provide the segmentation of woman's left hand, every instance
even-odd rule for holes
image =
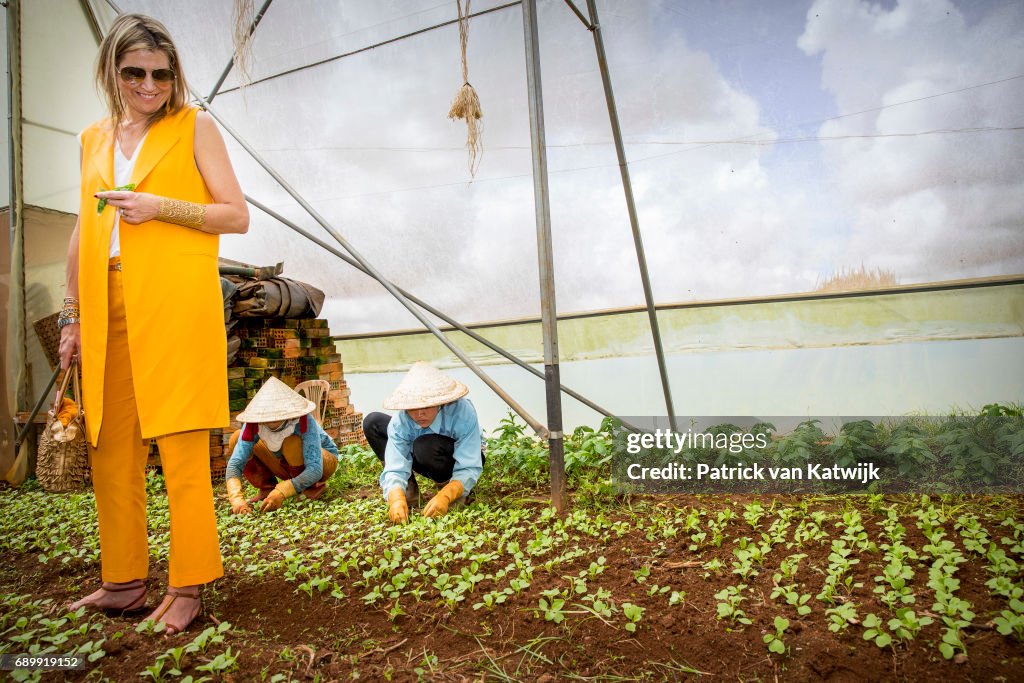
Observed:
[[[102,191],[95,194],[98,199],[106,199],[108,204],[116,209],[121,215],[121,221],[131,224],[139,224],[156,218],[159,213],[161,198],[153,194],[128,191],[110,190],[112,191]]]

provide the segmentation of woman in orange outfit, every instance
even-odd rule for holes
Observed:
[[[68,249],[66,302],[60,317],[62,366],[79,359],[83,373],[83,395],[100,532],[102,587],[71,606],[121,611],[146,609],[148,564],[145,474],[149,438],[157,439],[171,516],[168,592],[150,618],[166,623],[169,634],[184,630],[201,610],[199,587],[223,575],[210,481],[208,429],[228,425],[225,331],[217,262],[219,234],[247,232],[248,212],[222,138],[211,117],[188,104],[188,90],[176,48],[164,27],[152,18],[132,14],[119,16],[100,46],[96,80],[107,101],[109,117],[86,128],[82,134],[80,214]]]

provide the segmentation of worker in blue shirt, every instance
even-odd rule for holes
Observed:
[[[233,434],[229,443],[231,455],[226,468],[226,487],[233,514],[247,514],[253,511],[249,503],[260,503],[258,509],[263,512],[274,511],[283,505],[284,500],[300,493],[311,499],[319,497],[326,488],[326,481],[337,469],[339,449],[311,415],[316,406],[277,378],[270,377],[237,419],[245,425]],[[242,475],[260,491],[257,496],[248,501],[242,496]]]
[[[453,503],[464,503],[480,476],[483,468],[482,435],[475,409],[466,396],[468,389],[464,384],[445,375],[426,362],[414,364],[395,391],[383,403],[383,408],[399,411],[395,417],[376,412],[367,415],[363,423],[363,430],[369,444],[383,464],[380,485],[389,506],[389,517],[393,523],[407,523],[410,505],[418,499],[419,493],[415,475],[420,474],[443,486],[424,508],[422,514],[427,517],[437,517],[445,514]]]

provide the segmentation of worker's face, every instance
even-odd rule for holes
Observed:
[[[276,431],[283,425],[285,421],[281,420],[282,421],[271,422],[267,422],[263,423],[268,429]]]
[[[418,424],[422,428],[429,427],[436,417],[439,411],[440,406],[431,406],[431,407],[407,410],[407,412],[412,420]]]

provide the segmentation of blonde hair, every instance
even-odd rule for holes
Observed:
[[[149,116],[147,128],[168,114],[177,112],[189,103],[189,91],[177,50],[166,28],[158,20],[139,14],[124,14],[117,18],[100,45],[96,69],[97,88],[105,98],[114,130],[125,118],[126,109],[118,84],[118,64],[128,52],[139,50],[162,51],[168,58],[169,66],[175,74],[167,104]]]

